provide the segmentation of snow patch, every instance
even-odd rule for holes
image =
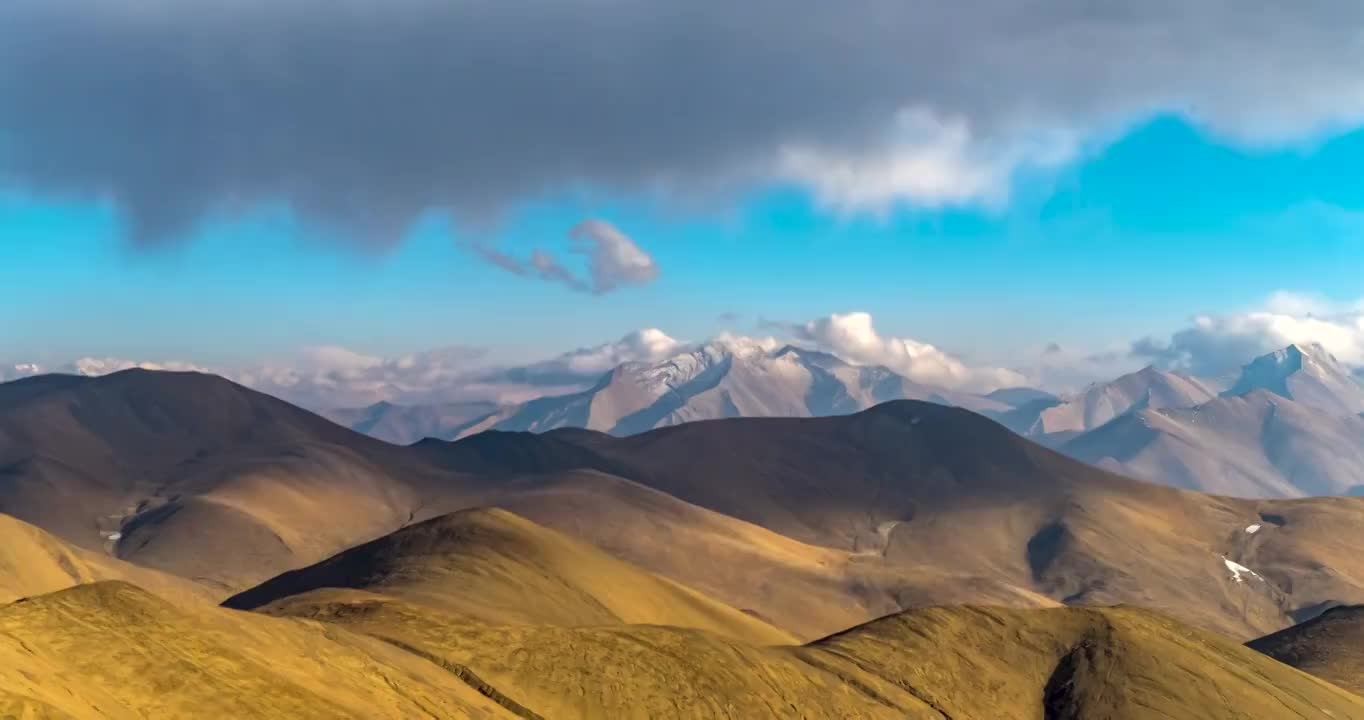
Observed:
[[[121,532],[115,531],[113,532],[102,532],[101,535],[106,539],[112,541],[116,541],[120,540],[122,536]]]
[[[1264,579],[1252,570],[1231,560],[1224,556],[1221,557],[1227,569],[1232,573],[1232,577],[1235,582],[1240,583],[1244,582],[1242,575],[1247,574],[1262,581]]]
[[[1259,531],[1263,526],[1259,524],[1254,524],[1245,528],[1245,532],[1248,534],[1254,534]]]

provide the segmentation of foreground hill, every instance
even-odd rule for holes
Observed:
[[[1248,646],[1277,660],[1358,693],[1364,694],[1364,606],[1345,606],[1330,609],[1317,617],[1295,626],[1250,642]]]
[[[1247,497],[1298,497],[1316,495],[1358,494],[1364,491],[1364,418],[1356,415],[1335,416],[1260,388],[1242,395],[1224,397],[1187,409],[1140,410],[1067,442],[1060,450],[1078,459],[1131,476],[1195,490]]]
[[[447,667],[464,668],[533,717],[578,718],[843,717],[874,718],[1150,718],[1364,718],[1364,699],[1212,634],[1193,629],[1149,612],[1127,609],[1002,610],[963,607],[926,609],[892,616],[803,647],[757,647],[696,630],[641,626],[588,628],[494,627],[467,624],[433,611],[396,602],[361,602],[314,617],[379,637]]]
[[[121,561],[102,553],[74,547],[38,528],[6,515],[0,515],[0,605],[20,598],[48,593],[81,584],[109,580],[124,580],[148,589],[159,595],[179,602],[208,603],[214,595],[209,589],[181,578]]]
[[[899,400],[852,416],[805,419],[749,418],[692,423],[623,438],[573,429],[539,435],[490,433],[452,444],[429,442],[414,448],[438,463],[495,476],[500,457],[507,477],[547,479],[586,468],[641,484],[685,502],[762,527],[808,545],[871,558],[879,565],[902,570],[907,586],[930,586],[925,570],[987,580],[993,588],[1011,588],[1068,604],[1127,603],[1158,608],[1185,620],[1244,638],[1284,627],[1323,602],[1364,602],[1364,570],[1349,543],[1364,541],[1364,499],[1317,499],[1282,503],[1213,497],[1147,484],[1104,472],[1032,443],[973,413],[930,403]],[[960,583],[957,596],[935,599],[951,603],[970,602],[971,583]],[[746,608],[722,590],[707,589],[715,598]],[[864,585],[896,582],[883,576]]]
[[[696,592],[622,562],[589,545],[500,510],[479,509],[437,517],[344,552],[314,565],[284,574],[224,602],[225,607],[251,610],[265,605],[275,609],[340,602],[350,599],[391,597],[490,624],[593,626],[616,624],[667,624],[703,629],[756,644],[785,644],[795,642],[789,634]],[[346,589],[365,591],[361,593],[337,592]]]
[[[175,606],[123,582],[86,585],[0,607],[0,717],[33,718],[357,718],[510,718],[515,717],[451,673],[382,642],[334,627],[205,607]]]

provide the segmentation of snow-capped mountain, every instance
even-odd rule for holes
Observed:
[[[1166,402],[1163,407],[1138,407],[1061,445],[1059,449],[1073,457],[1129,475],[1169,485],[1222,494],[1262,497],[1293,497],[1305,495],[1358,494],[1364,491],[1364,416],[1364,387],[1328,352],[1316,345],[1292,345],[1249,361],[1227,391],[1204,402]]]
[[[1263,390],[1334,415],[1357,414],[1364,410],[1364,386],[1332,355],[1318,344],[1295,344],[1274,352],[1258,357],[1244,367],[1238,379],[1225,394],[1232,396],[1245,395],[1258,389]]]
[[[1002,423],[1020,433],[1048,444],[1055,444],[1103,425],[1120,416],[1140,409],[1181,408],[1200,404],[1216,397],[1214,389],[1200,379],[1182,373],[1165,371],[1150,366],[1108,382],[1093,384],[1074,396],[1058,400],[1036,400],[998,418]]]
[[[1250,497],[1295,497],[1307,495],[1361,494],[1364,489],[1364,419],[1357,415],[1335,415],[1262,389],[1254,389],[1241,395],[1224,396],[1192,408],[1143,409],[1126,415],[1070,441],[1060,449],[1075,458],[1134,477],[1205,492]]]
[[[852,413],[892,399],[918,399],[964,407],[980,412],[1004,412],[1011,408],[1007,403],[973,394],[960,393],[915,383],[883,367],[855,366],[832,355],[745,338],[723,337],[655,363],[637,362],[619,365],[586,391],[561,396],[540,398],[510,407],[464,429],[460,436],[490,429],[540,432],[560,427],[581,427],[621,435],[692,421],[718,418],[766,416],[805,417]]]

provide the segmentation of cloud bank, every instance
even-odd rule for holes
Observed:
[[[1343,363],[1354,368],[1364,367],[1364,300],[1342,303],[1328,301],[1308,295],[1280,292],[1270,297],[1261,308],[1229,315],[1201,315],[1194,318],[1190,326],[1176,331],[1167,339],[1145,338],[1133,344],[1131,352],[1135,356],[1160,365],[1184,370],[1196,374],[1216,376],[1235,371],[1251,358],[1293,344],[1319,344]]]
[[[1364,380],[1364,302],[1332,302],[1296,293],[1278,293],[1253,310],[1228,315],[1201,315],[1163,339],[1143,338],[1127,347],[1096,352],[1044,345],[1035,353],[1021,353],[1018,367],[1008,368],[975,363],[925,341],[882,334],[866,312],[835,313],[798,323],[763,322],[762,328],[773,335],[760,337],[725,332],[699,344],[679,340],[656,328],[640,329],[613,341],[564,352],[544,360],[517,365],[491,364],[481,348],[453,347],[392,357],[374,356],[335,346],[306,348],[286,358],[246,368],[210,368],[187,362],[141,362],[112,358],[87,358],[53,367],[29,363],[0,366],[0,381],[49,372],[98,375],[134,367],[212,372],[312,409],[358,407],[381,401],[410,404],[480,401],[510,403],[586,389],[622,363],[657,363],[706,346],[740,354],[772,352],[787,343],[831,353],[852,364],[885,367],[916,382],[960,391],[985,392],[1005,387],[1034,386],[1059,391],[1072,391],[1091,381],[1112,379],[1145,362],[1212,378],[1232,374],[1255,357],[1293,344],[1319,344]]]
[[[41,195],[102,198],[119,208],[138,243],[177,237],[202,218],[284,200],[302,216],[348,229],[342,235],[370,243],[394,242],[423,210],[448,208],[459,217],[487,217],[518,200],[583,186],[611,191],[666,190],[673,195],[704,195],[769,182],[797,182],[831,206],[855,212],[905,202],[933,205],[1004,201],[1018,172],[1057,165],[1153,113],[1177,112],[1226,139],[1244,144],[1295,141],[1364,121],[1364,47],[1356,4],[1342,0],[1199,0],[1110,4],[1063,0],[854,0],[848,3],[801,0],[657,2],[650,0],[529,0],[513,3],[464,0],[10,0],[0,4],[0,184]],[[566,282],[552,262],[536,261],[533,269]],[[593,276],[586,287],[609,287]]]
[[[986,392],[1000,388],[1026,385],[1027,379],[1021,374],[1010,369],[969,366],[961,359],[932,345],[909,338],[883,336],[874,328],[872,316],[864,311],[844,314],[833,314],[792,327],[795,336],[854,364],[882,366],[914,381],[954,389]]]

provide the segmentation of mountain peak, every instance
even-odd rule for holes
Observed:
[[[1237,382],[1224,394],[1231,395],[1244,395],[1256,389],[1262,389],[1339,415],[1356,413],[1364,409],[1364,389],[1338,361],[1321,345],[1314,343],[1295,343],[1256,358],[1244,366]]]
[[[746,357],[765,356],[773,353],[778,347],[777,342],[770,338],[758,338],[722,333],[706,343],[700,348],[700,352],[713,356],[721,356],[730,355],[738,357]]]

